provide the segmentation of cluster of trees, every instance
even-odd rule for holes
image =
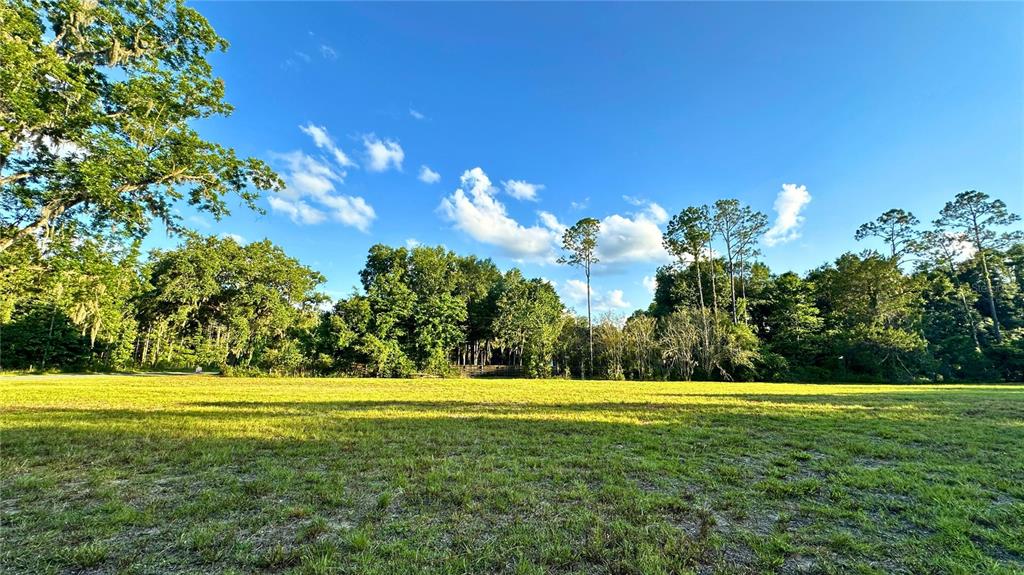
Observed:
[[[663,243],[677,261],[658,270],[654,303],[629,317],[591,320],[589,290],[592,266],[598,263],[599,221],[587,217],[565,232],[562,262],[582,269],[589,289],[587,318],[568,313],[549,283],[474,257],[461,257],[442,248],[372,247],[360,276],[363,289],[334,303],[317,290],[324,278],[267,241],[241,245],[232,240],[191,235],[177,210],[183,203],[220,218],[232,198],[255,210],[260,192],[279,189],[282,180],[262,162],[200,137],[195,120],[230,113],[223,87],[206,58],[227,46],[198,12],[181,2],[110,0],[83,3],[15,0],[0,4],[0,369],[116,369],[215,366],[234,371],[369,375],[448,374],[459,365],[509,364],[534,377],[553,375],[613,378],[851,380],[1024,380],[1024,246],[1015,216],[1002,203],[974,190],[957,195],[926,230],[911,213],[893,209],[857,230],[856,240],[878,240],[885,249],[846,254],[808,274],[774,273],[757,260],[767,217],[733,199],[681,210],[668,224]],[[141,255],[138,245],[154,221],[187,239],[179,248]]]
[[[360,275],[361,289],[334,302],[317,290],[324,278],[267,241],[241,245],[232,239],[190,235],[179,248],[140,255],[136,242],[91,237],[72,224],[44,238],[18,242],[0,253],[0,368],[178,369],[199,366],[237,372],[405,376],[416,373],[449,375],[463,366],[506,365],[532,377],[564,376],[621,379],[750,379],[811,381],[1024,380],[1024,241],[1011,227],[1019,220],[999,201],[974,191],[958,194],[927,230],[908,212],[893,209],[858,229],[857,239],[877,239],[886,249],[849,253],[805,274],[774,273],[757,260],[757,240],[766,228],[764,216],[732,200],[683,210],[668,224],[663,240],[677,263],[659,268],[653,303],[625,318],[606,315],[594,323],[567,310],[549,281],[525,278],[518,268],[503,272],[490,260],[458,255],[441,247],[371,247]],[[564,263],[578,265],[586,275],[594,262],[598,223],[588,218],[566,232]]]
[[[707,207],[688,208],[672,219],[665,234],[665,246],[679,259],[676,265],[659,268],[654,302],[645,313],[661,321],[663,366],[669,377],[900,381],[925,380],[1024,380],[1024,245],[1021,231],[1012,229],[1021,218],[1007,211],[1005,203],[976,191],[966,191],[945,205],[931,227],[923,229],[914,214],[893,208],[857,229],[856,240],[878,239],[886,248],[842,255],[833,262],[801,276],[791,272],[774,275],[763,264],[751,263],[765,225],[763,216],[730,200]]]
[[[441,247],[394,248],[378,244],[371,248],[360,276],[363,290],[335,303],[331,310],[323,313],[311,341],[312,368],[319,372],[363,373],[380,376],[404,376],[416,372],[447,375],[460,365],[510,365],[522,367],[527,374],[540,377],[552,375],[552,350],[558,326],[566,317],[562,303],[550,283],[539,279],[528,279],[515,267],[503,274],[492,261],[471,256],[461,257]]]

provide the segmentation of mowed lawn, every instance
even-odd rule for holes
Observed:
[[[2,484],[0,572],[9,573],[722,573],[1024,573],[1024,386],[887,386],[491,380],[233,379],[211,377],[0,377]]]

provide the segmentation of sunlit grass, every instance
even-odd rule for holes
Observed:
[[[97,572],[504,573],[867,572],[1022,572],[1024,565],[1024,386],[902,386],[469,380],[224,379],[209,377],[86,376],[0,378],[3,500],[2,573]]]

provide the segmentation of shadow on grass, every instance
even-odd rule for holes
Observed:
[[[974,523],[981,515],[1009,530],[1023,527],[977,493],[1019,502],[1020,490],[1007,492],[1024,444],[1024,427],[1003,428],[1003,421],[1024,416],[1024,405],[1011,390],[946,390],[939,396],[918,392],[905,393],[684,395],[697,402],[611,402],[526,404],[449,401],[230,401],[184,402],[161,409],[14,408],[5,410],[3,476],[19,487],[4,504],[15,510],[3,532],[27,554],[82,540],[84,530],[112,521],[105,496],[154,514],[154,519],[110,525],[108,531],[123,534],[118,552],[166,558],[172,570],[192,570],[180,533],[196,523],[230,524],[255,551],[270,547],[294,520],[282,516],[285,508],[307,506],[338,524],[366,525],[436,558],[464,553],[497,572],[516,559],[504,551],[485,557],[484,544],[491,541],[545,565],[541,537],[551,537],[570,548],[580,548],[587,534],[571,522],[617,524],[640,543],[668,545],[655,526],[670,523],[689,535],[699,516],[718,515],[717,533],[731,550],[784,533],[791,541],[826,550],[836,565],[888,560],[887,569],[910,571],[927,563],[903,563],[907,548],[927,556],[1018,561],[1017,553],[1001,543],[949,548],[948,540],[984,539],[986,530]],[[679,566],[686,568],[720,561],[738,571],[759,570],[749,546],[746,555],[703,556]],[[946,533],[917,527],[900,514],[914,514],[919,522],[945,520]],[[832,546],[822,533],[844,533],[863,545]],[[374,559],[386,564],[391,558],[384,546],[372,550]],[[889,466],[906,465],[912,477],[904,482]],[[462,536],[463,548],[431,530]],[[41,473],[54,475],[53,483],[23,479]],[[508,524],[527,525],[514,542]],[[397,494],[399,503],[382,503],[381,494]],[[578,558],[579,565],[600,570],[601,564]]]

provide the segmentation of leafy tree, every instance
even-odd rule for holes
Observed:
[[[314,331],[317,319],[316,311],[325,298],[315,290],[324,277],[300,263],[266,240],[241,246],[229,238],[193,237],[177,250],[155,252],[147,272],[150,288],[139,297],[140,318],[143,330],[139,361],[143,365],[189,366],[194,364],[290,371],[297,367],[296,344],[302,330]]]
[[[821,341],[820,332],[824,323],[815,302],[815,287],[811,282],[804,280],[792,272],[787,272],[773,279],[761,292],[753,310],[758,333],[770,352],[785,360],[785,376],[807,376],[806,369],[813,368],[821,353]],[[793,372],[792,368],[799,368],[800,372]]]
[[[459,263],[456,255],[441,247],[420,247],[413,248],[410,254],[408,281],[416,300],[413,315],[414,359],[421,368],[431,373],[442,374],[449,372],[448,354],[464,339],[463,325],[467,316],[466,300],[457,293],[459,273]]]
[[[912,379],[923,373],[924,368],[926,343],[920,333],[922,310],[922,283],[920,279],[905,276],[895,261],[870,251],[862,257],[848,252],[837,259],[834,266],[825,266],[808,275],[816,289],[816,304],[823,314],[825,329],[831,340],[836,360],[841,363],[841,370],[848,370],[859,376],[888,381]]]
[[[583,269],[586,281],[587,295],[587,311],[589,338],[589,368],[593,373],[593,325],[591,313],[591,289],[590,285],[592,264],[599,263],[596,253],[597,239],[600,229],[600,222],[593,218],[583,218],[564,232],[562,240],[562,248],[566,251],[566,255],[557,259],[559,263],[567,264]]]
[[[742,206],[737,199],[716,200],[711,216],[714,233],[722,238],[724,244],[730,294],[730,306],[733,323],[739,323],[739,314],[736,283],[738,274],[737,263],[742,269],[742,262],[752,259],[757,253],[756,243],[767,227],[768,220],[764,213],[754,211],[748,206]]]
[[[184,229],[173,207],[180,199],[219,218],[228,212],[224,196],[235,193],[252,208],[257,195],[249,186],[265,190],[281,187],[281,180],[260,160],[238,157],[233,150],[200,138],[193,121],[232,112],[225,100],[223,82],[214,76],[206,55],[228,46],[197,11],[181,2],[133,2],[126,0],[69,1],[13,0],[0,5],[0,153],[0,253],[21,240],[34,238],[47,230],[73,222],[86,222],[95,230],[115,228],[136,238],[146,234],[152,218],[163,222],[171,232]]]
[[[526,280],[518,269],[512,268],[495,288],[497,292],[497,313],[494,326],[495,335],[507,350],[510,364],[522,366],[530,377],[548,377],[552,372],[556,342],[562,331],[563,306],[551,283],[538,279]]]
[[[459,362],[464,365],[469,364],[481,365],[489,359],[490,342],[494,339],[493,324],[496,311],[496,302],[494,296],[494,286],[502,279],[502,274],[490,259],[481,259],[474,256],[465,256],[458,259],[459,272],[457,282],[456,293],[465,301],[466,311],[466,319],[463,326],[464,341],[457,351]]]
[[[964,249],[968,244],[962,233],[937,230],[927,230],[921,234],[921,238],[918,244],[920,252],[931,260],[932,264],[948,273],[948,280],[951,284],[952,292],[955,293],[960,302],[962,310],[962,317],[958,319],[957,323],[962,323],[969,332],[976,350],[980,350],[981,346],[978,336],[978,322],[973,307],[973,302],[976,298],[968,286],[964,286],[959,280],[957,268],[957,262],[964,258]]]
[[[900,209],[890,209],[873,221],[862,224],[855,233],[855,240],[860,241],[870,237],[880,238],[889,248],[891,258],[898,262],[905,256],[917,250],[917,234],[915,227],[919,224],[919,220],[910,212]]]
[[[706,316],[706,312],[701,275],[700,264],[702,255],[711,239],[711,235],[707,228],[708,212],[707,207],[689,207],[671,218],[663,234],[663,244],[667,251],[675,257],[679,266],[688,266],[691,262],[696,272],[697,292],[702,315]]]
[[[619,327],[617,318],[607,311],[599,321],[597,328],[597,334],[599,367],[596,373],[601,373],[605,379],[614,380],[620,380],[625,379],[625,373],[626,347],[624,335],[624,330]]]
[[[960,193],[944,206],[936,223],[940,229],[961,231],[974,246],[980,258],[997,342],[1001,341],[1002,335],[988,259],[988,251],[1007,248],[1012,242],[1021,240],[1021,232],[1000,232],[999,228],[1008,226],[1020,220],[1020,216],[1009,212],[1004,202],[998,199],[990,200],[988,195],[977,191],[971,190]]]

